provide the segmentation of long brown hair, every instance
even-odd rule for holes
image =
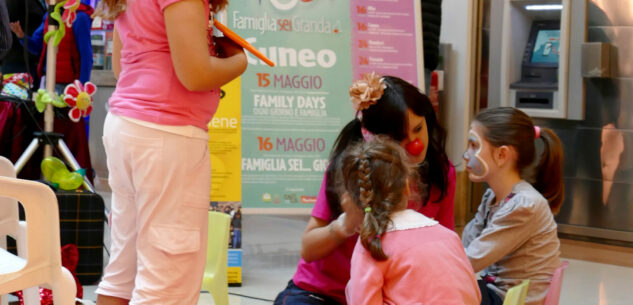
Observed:
[[[339,191],[341,195],[348,194],[354,203],[366,212],[360,234],[362,244],[371,254],[374,259],[381,261],[389,258],[382,249],[381,240],[382,234],[386,232],[388,226],[391,221],[389,216],[394,209],[407,200],[404,194],[408,179],[414,170],[414,165],[409,163],[406,153],[398,144],[384,137],[377,137],[376,139],[366,142],[359,142],[347,148],[341,155],[341,166],[337,176],[339,183]]]
[[[386,87],[383,94],[376,104],[362,111],[362,119],[355,118],[342,129],[334,143],[330,156],[330,166],[326,172],[327,177],[326,192],[328,204],[335,218],[341,213],[340,200],[336,191],[337,182],[334,178],[340,159],[340,153],[353,143],[363,141],[361,127],[365,127],[371,134],[388,136],[399,142],[407,137],[407,110],[425,118],[426,122],[429,142],[425,161],[417,167],[416,171],[418,192],[424,205],[428,202],[438,205],[449,193],[449,177],[450,163],[445,151],[446,132],[437,119],[431,103],[428,97],[411,84],[395,76],[384,76]],[[436,187],[439,191],[436,196],[430,197],[430,187]]]
[[[126,0],[101,0],[93,16],[98,16],[104,19],[109,20],[113,20],[117,18],[119,14],[126,10]],[[221,10],[228,5],[228,0],[208,0],[212,7],[212,12],[216,13]]]
[[[557,135],[549,128],[540,128],[540,138],[544,144],[543,151],[532,175],[528,172],[534,161],[536,156],[535,136],[536,132],[532,119],[523,112],[515,108],[509,107],[487,109],[479,113],[474,119],[485,127],[485,139],[495,146],[509,145],[515,148],[518,154],[517,168],[523,177],[532,182],[533,186],[548,200],[551,210],[555,215],[559,212],[564,200],[564,187],[562,166],[563,160],[563,150],[561,142]]]

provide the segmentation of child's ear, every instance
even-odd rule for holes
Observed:
[[[511,146],[505,145],[501,145],[503,146],[498,147],[496,152],[495,155],[495,163],[496,161],[498,167],[501,167],[510,162],[514,155],[514,150]]]

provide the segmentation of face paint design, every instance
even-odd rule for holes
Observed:
[[[475,182],[482,181],[488,173],[488,164],[481,158],[480,153],[482,149],[483,143],[480,136],[474,131],[470,129],[469,133],[468,144],[467,150],[464,152],[463,157],[467,164],[466,165],[468,169],[469,173],[469,178]]]

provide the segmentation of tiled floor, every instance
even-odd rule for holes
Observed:
[[[245,215],[243,223],[243,286],[229,288],[231,305],[251,305],[270,304],[278,292],[283,289],[294,272],[300,251],[300,238],[307,222],[308,217]],[[572,259],[565,259],[571,262],[565,273],[560,305],[633,305],[633,268],[624,267]],[[86,286],[84,299],[94,302],[96,298],[94,294],[95,286]],[[212,297],[205,292],[200,295],[199,304],[213,304]]]
[[[253,305],[270,304],[278,292],[284,288],[287,282],[294,273],[300,250],[300,238],[306,223],[307,217],[245,215],[243,224],[244,228],[243,237],[244,250],[243,286],[229,288],[231,305]],[[565,273],[560,305],[633,305],[633,268],[617,266],[571,259],[565,259],[571,262]],[[211,296],[207,293],[201,293],[199,304],[213,304]],[[92,286],[85,289],[87,293],[95,290]],[[90,300],[95,298],[87,294],[86,298]],[[245,296],[259,298],[254,299]]]

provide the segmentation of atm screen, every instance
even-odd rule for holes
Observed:
[[[535,40],[534,47],[531,58],[531,63],[552,64],[557,65],[559,60],[559,52],[560,30],[554,29],[539,29]]]

